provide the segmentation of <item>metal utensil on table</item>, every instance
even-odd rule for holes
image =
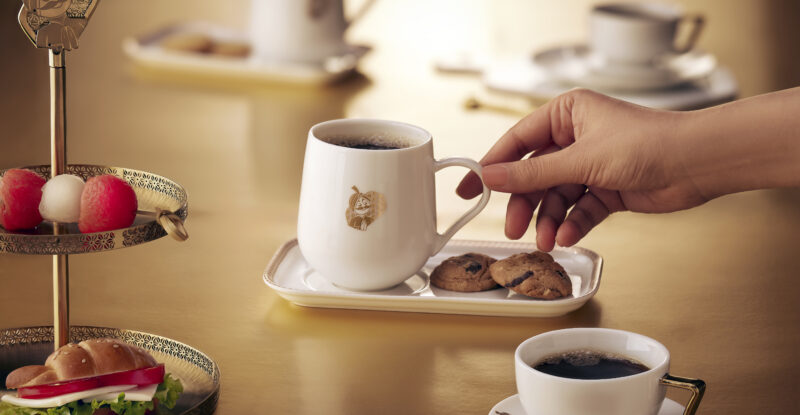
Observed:
[[[491,96],[484,94],[473,94],[464,99],[462,104],[464,109],[472,111],[477,110],[483,110],[490,111],[495,113],[509,115],[520,118],[525,116],[547,102],[546,100],[526,99],[524,101],[519,99],[510,100],[509,97]]]

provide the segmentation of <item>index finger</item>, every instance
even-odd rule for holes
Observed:
[[[559,97],[550,101],[543,106],[524,117],[511,128],[499,139],[479,162],[483,166],[493,164],[520,160],[531,152],[544,148],[553,143],[553,117],[557,118],[556,123],[561,124],[565,119],[569,121],[569,117],[564,117],[559,109],[563,100]],[[471,199],[482,192],[482,184],[476,173],[470,172],[461,181],[456,191],[462,198]]]

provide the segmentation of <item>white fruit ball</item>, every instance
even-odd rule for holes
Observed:
[[[80,177],[68,174],[62,174],[51,179],[42,187],[42,196],[39,208],[41,216],[46,220],[65,223],[74,222],[78,222],[80,214],[80,205],[81,195],[85,183]]]

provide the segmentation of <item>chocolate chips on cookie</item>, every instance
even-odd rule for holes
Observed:
[[[473,292],[489,290],[497,287],[496,282],[492,278],[489,272],[489,266],[497,260],[485,255],[477,253],[468,253],[463,255],[448,258],[435,268],[431,275],[431,284],[439,288],[452,291],[469,292]]]
[[[572,284],[564,268],[553,259],[549,254],[537,251],[530,253],[520,253],[494,263],[490,266],[490,272],[493,279],[500,285],[513,291],[530,297],[550,300],[569,296],[572,292]]]
[[[436,287],[452,291],[469,292],[486,291],[501,286],[517,293],[537,299],[552,300],[566,297],[572,295],[572,283],[565,269],[547,253],[535,251],[530,253],[520,253],[498,261],[488,256],[477,253],[469,253],[448,258],[435,268],[430,277],[431,284]]]

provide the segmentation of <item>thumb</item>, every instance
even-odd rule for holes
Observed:
[[[588,166],[582,163],[577,163],[575,157],[570,157],[570,152],[568,148],[557,152],[508,163],[502,163],[486,166],[482,169],[482,175],[485,185],[493,190],[510,193],[522,194],[545,189],[559,185],[570,183],[585,183],[585,177],[584,172]]]

